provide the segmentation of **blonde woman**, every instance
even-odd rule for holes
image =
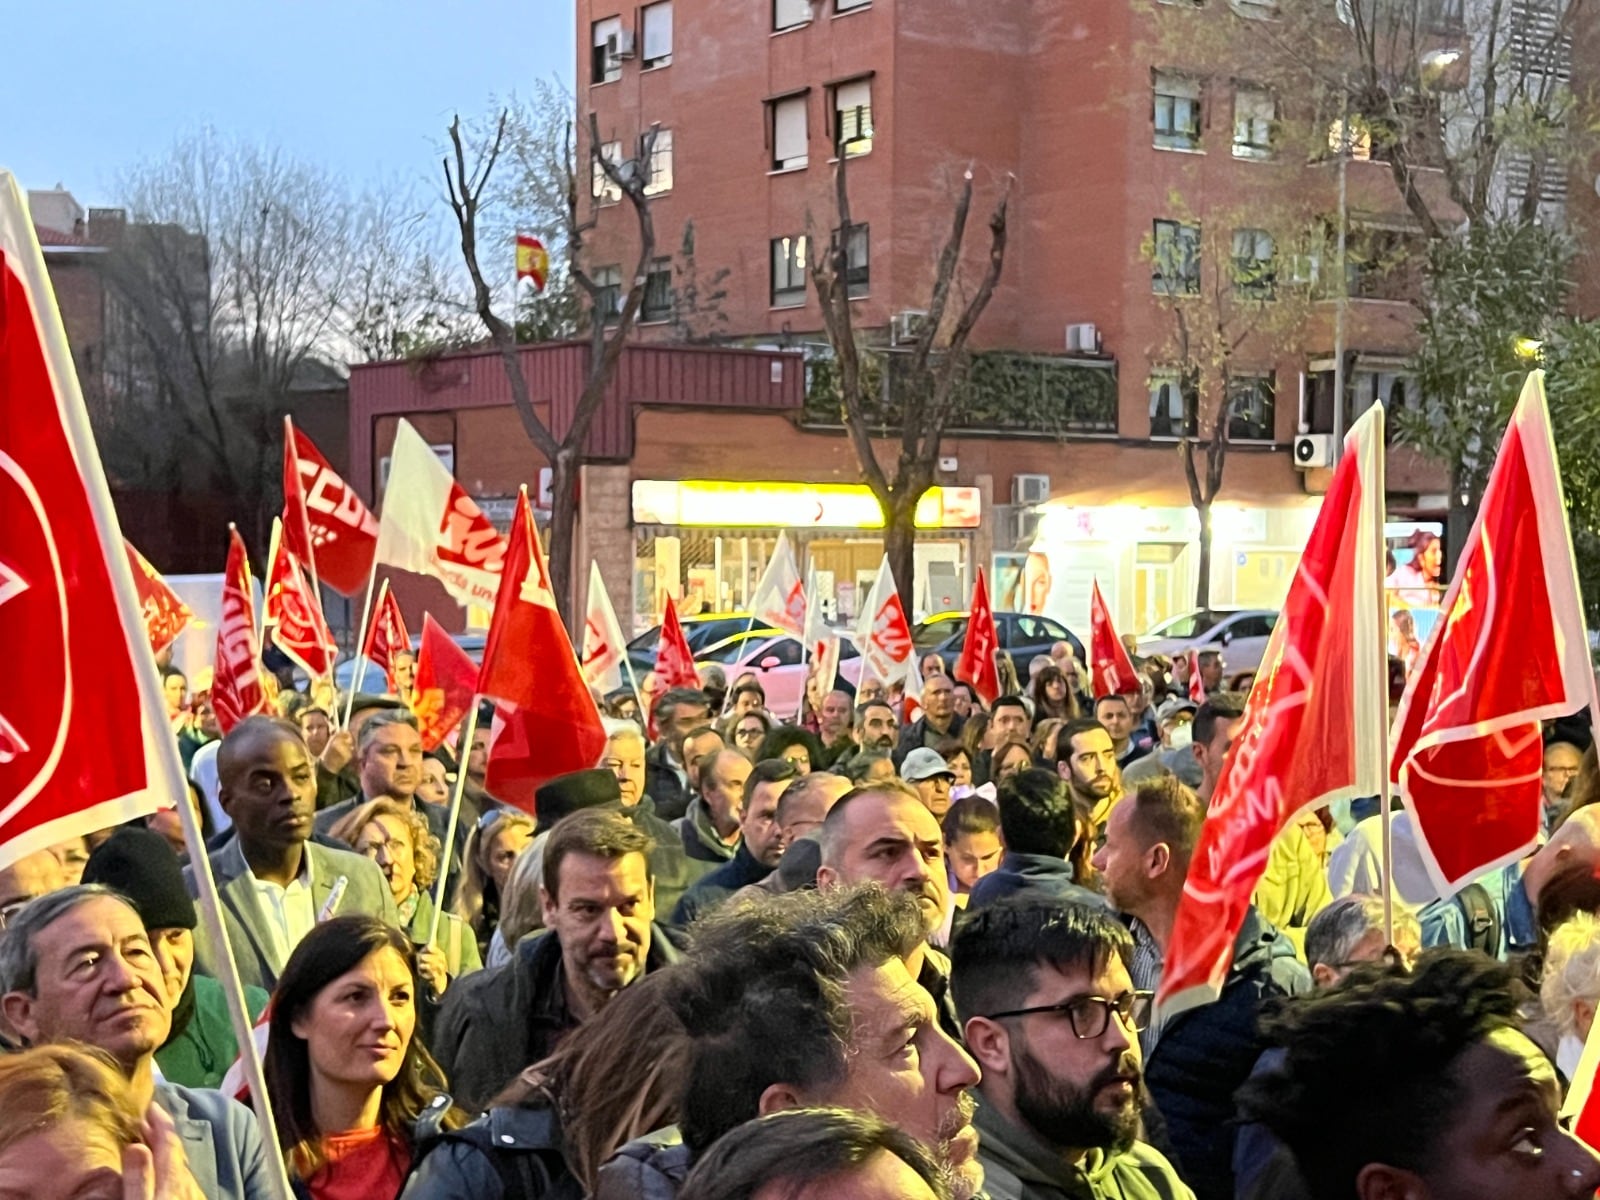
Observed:
[[[468,835],[463,851],[464,869],[452,911],[474,931],[481,955],[485,954],[497,924],[507,879],[516,859],[534,838],[534,822],[530,816],[515,810],[493,809],[483,815]]]
[[[1544,961],[1540,1000],[1546,1017],[1554,1026],[1559,1039],[1555,1058],[1557,1067],[1567,1079],[1573,1079],[1577,1065],[1600,1003],[1600,919],[1591,913],[1579,911],[1551,933]]]

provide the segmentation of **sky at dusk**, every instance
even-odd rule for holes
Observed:
[[[71,6],[42,3],[5,5],[9,52],[0,83],[0,168],[14,172],[24,189],[64,185],[87,206],[114,204],[117,175],[142,157],[161,154],[181,134],[209,124],[225,134],[276,145],[297,157],[344,172],[356,187],[437,179],[435,152],[456,109],[469,116],[486,110],[491,95],[526,89],[538,78],[572,78],[573,6],[569,0],[325,0],[319,3],[283,0],[87,0]]]

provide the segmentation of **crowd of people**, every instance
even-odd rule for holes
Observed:
[[[250,717],[221,737],[209,707],[169,670],[168,699],[200,822],[227,947],[199,920],[196,870],[171,812],[24,855],[0,873],[0,1196],[269,1198],[281,1159],[295,1193],[310,1200],[595,1197],[605,1200],[972,1200],[1350,1200],[1589,1197],[1600,1187],[1600,1159],[1557,1119],[1600,1003],[1600,777],[1587,727],[1561,721],[1546,731],[1543,845],[1532,855],[1441,900],[1428,883],[1404,816],[1371,801],[1302,813],[1274,843],[1216,1001],[1170,1015],[1154,1008],[1191,859],[1244,705],[1211,654],[1192,693],[1184,662],[1142,659],[1137,694],[1087,696],[1089,673],[1063,642],[988,705],[935,655],[923,661],[921,695],[908,698],[873,681],[827,694],[797,724],[770,713],[758,679],[707,674],[704,688],[601,697],[608,739],[595,765],[541,786],[531,815],[484,790],[488,735],[425,755],[415,720],[397,695],[278,693],[277,715]],[[235,1090],[239,1046],[220,982],[230,952],[250,1016],[265,1022],[264,1076],[276,1127],[265,1134]],[[1378,843],[1387,818],[1394,841],[1393,913],[1386,913]],[[443,844],[456,782],[464,789],[457,847]]]

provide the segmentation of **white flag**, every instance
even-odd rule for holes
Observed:
[[[752,614],[756,622],[787,632],[798,638],[804,638],[807,624],[807,598],[786,533],[780,533],[773,553],[758,585],[752,603]]]
[[[806,700],[813,712],[820,714],[823,701],[834,688],[841,654],[840,638],[826,623],[817,591],[815,566],[808,568],[804,600],[805,606],[805,652],[807,657]]]
[[[917,677],[913,643],[908,620],[898,594],[886,554],[875,582],[860,609],[854,639],[863,658],[863,675],[869,674],[889,685],[904,681],[907,696],[920,681]]]
[[[387,487],[385,491],[375,556],[376,561],[437,578],[461,604],[494,608],[507,542],[413,427],[402,418],[396,432]]]
[[[605,694],[623,686],[622,671],[626,648],[621,629],[597,564],[591,561],[581,661],[585,681]]]

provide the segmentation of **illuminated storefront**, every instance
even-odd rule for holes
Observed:
[[[635,626],[643,630],[656,622],[669,596],[682,612],[745,610],[782,530],[789,532],[802,565],[814,564],[824,605],[832,621],[852,620],[858,599],[872,583],[883,555],[882,516],[876,499],[865,485],[759,482],[635,480],[631,497],[635,544],[634,597]],[[933,487],[923,497],[916,510],[916,608],[921,612],[966,605],[972,535],[983,518],[980,492],[974,487]]]

